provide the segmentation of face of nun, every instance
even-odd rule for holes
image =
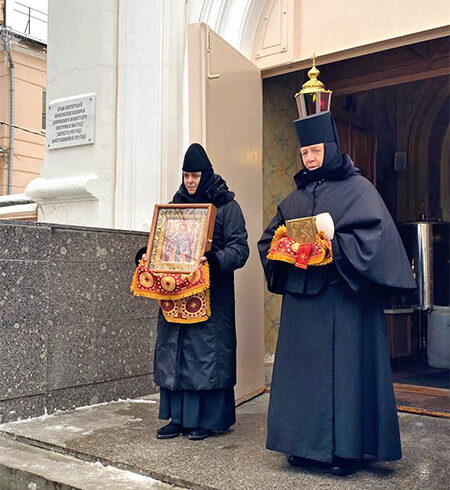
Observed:
[[[321,167],[323,163],[324,159],[324,152],[325,152],[323,143],[319,143],[314,145],[302,147],[300,151],[303,163],[307,170],[315,170]]]
[[[189,194],[194,195],[199,185],[201,178],[202,172],[183,172],[183,182]]]

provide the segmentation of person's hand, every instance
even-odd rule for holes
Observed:
[[[141,260],[145,262],[147,258],[146,254],[144,253],[141,258]]]
[[[200,259],[200,263],[203,263],[207,261],[207,258],[204,256],[203,255]]]

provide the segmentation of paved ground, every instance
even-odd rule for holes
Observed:
[[[257,490],[274,489],[329,489],[362,490],[371,489],[446,490],[450,487],[448,478],[450,437],[448,420],[400,413],[404,457],[400,462],[367,464],[358,474],[338,479],[319,469],[294,469],[287,464],[285,455],[265,450],[266,415],[268,395],[263,395],[239,407],[237,423],[229,433],[198,442],[182,437],[166,441],[156,440],[155,429],[162,424],[157,418],[157,396],[144,400],[116,402],[57,414],[45,418],[0,425],[0,433],[7,434],[26,444],[37,445],[91,462],[98,462],[188,488],[205,489],[253,489]]]

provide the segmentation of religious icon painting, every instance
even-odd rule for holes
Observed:
[[[205,252],[211,248],[212,238],[216,214],[216,208],[211,204],[169,204],[167,205],[155,205],[153,220],[147,248],[147,267],[154,272],[191,273],[197,269],[201,258]]]

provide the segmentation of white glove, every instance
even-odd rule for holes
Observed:
[[[328,212],[321,213],[316,216],[316,226],[318,231],[323,231],[328,239],[331,240],[333,239],[335,229],[333,220],[331,216]]]

